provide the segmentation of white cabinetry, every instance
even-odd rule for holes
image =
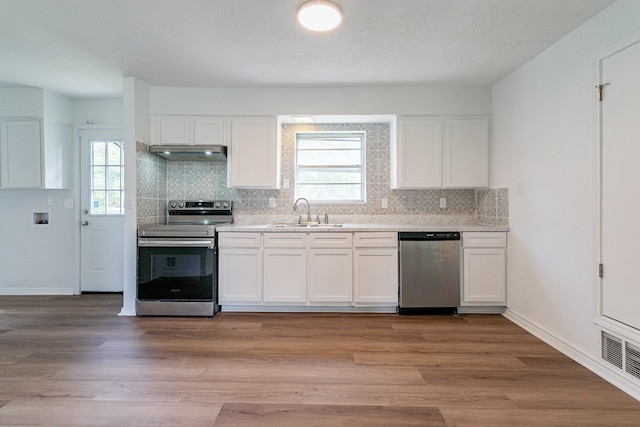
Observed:
[[[463,242],[463,295],[462,306],[506,306],[506,232],[464,232],[462,236]]]
[[[222,305],[231,303],[258,304],[262,303],[262,260],[261,233],[247,233],[223,232],[218,235],[219,254],[218,258],[219,284],[219,303]]]
[[[424,188],[436,188],[442,186],[442,121],[437,119],[415,118],[400,118],[398,125],[398,134],[396,142],[391,146],[391,188],[417,189]]]
[[[70,138],[68,124],[45,122],[44,129],[39,119],[0,119],[0,188],[35,188],[56,189],[69,188],[69,152]]]
[[[229,148],[228,183],[228,188],[262,188],[279,189],[280,161],[280,155],[279,142],[277,136],[276,117],[244,117],[242,118],[232,118],[231,123],[231,143]]]
[[[484,119],[457,119],[457,120],[445,120],[444,160],[443,169],[443,187],[448,188],[465,188],[484,187],[488,186],[488,121]]]
[[[191,116],[153,116],[151,119],[151,143],[154,145],[170,144],[187,145],[227,145],[225,138],[225,119],[221,117]]]
[[[351,303],[353,298],[352,292],[353,238],[352,233],[310,233],[309,238],[309,302],[314,303]]]
[[[461,188],[487,187],[488,183],[488,120],[475,118],[461,119],[444,119],[428,117],[399,117],[397,138],[392,139],[391,154],[391,188],[396,189]]]
[[[264,298],[265,303],[305,303],[307,299],[307,235],[302,233],[265,233],[263,240],[263,252],[264,272],[263,276]]]
[[[384,305],[396,305],[398,297],[398,234],[394,232],[355,232],[354,237],[354,300],[355,304],[374,305],[384,303]]]

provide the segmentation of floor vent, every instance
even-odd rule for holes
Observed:
[[[622,340],[607,333],[603,331],[601,333],[602,359],[621,369],[623,360],[622,352],[623,352]],[[637,367],[640,368],[640,365]]]
[[[627,342],[625,345],[625,368],[626,372],[635,377],[640,379],[640,349],[634,346]]]

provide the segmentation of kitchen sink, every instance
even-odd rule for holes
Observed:
[[[343,227],[343,224],[332,224],[310,223],[300,223],[302,224],[294,223],[276,223],[269,225],[269,227],[280,228],[330,228]]]

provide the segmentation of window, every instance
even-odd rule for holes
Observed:
[[[91,215],[124,215],[124,167],[123,142],[116,140],[91,140],[91,163],[90,167],[91,179]]]
[[[296,134],[296,159],[295,182],[296,198],[303,197],[311,201],[330,202],[365,202],[365,132],[302,132]]]

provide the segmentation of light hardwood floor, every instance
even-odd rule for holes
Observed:
[[[0,426],[31,426],[440,426],[640,426],[640,403],[499,315],[426,316],[401,317],[389,314],[257,314],[221,313],[212,318],[142,318],[117,316],[121,305],[121,295],[86,295],[70,297],[0,297]]]

